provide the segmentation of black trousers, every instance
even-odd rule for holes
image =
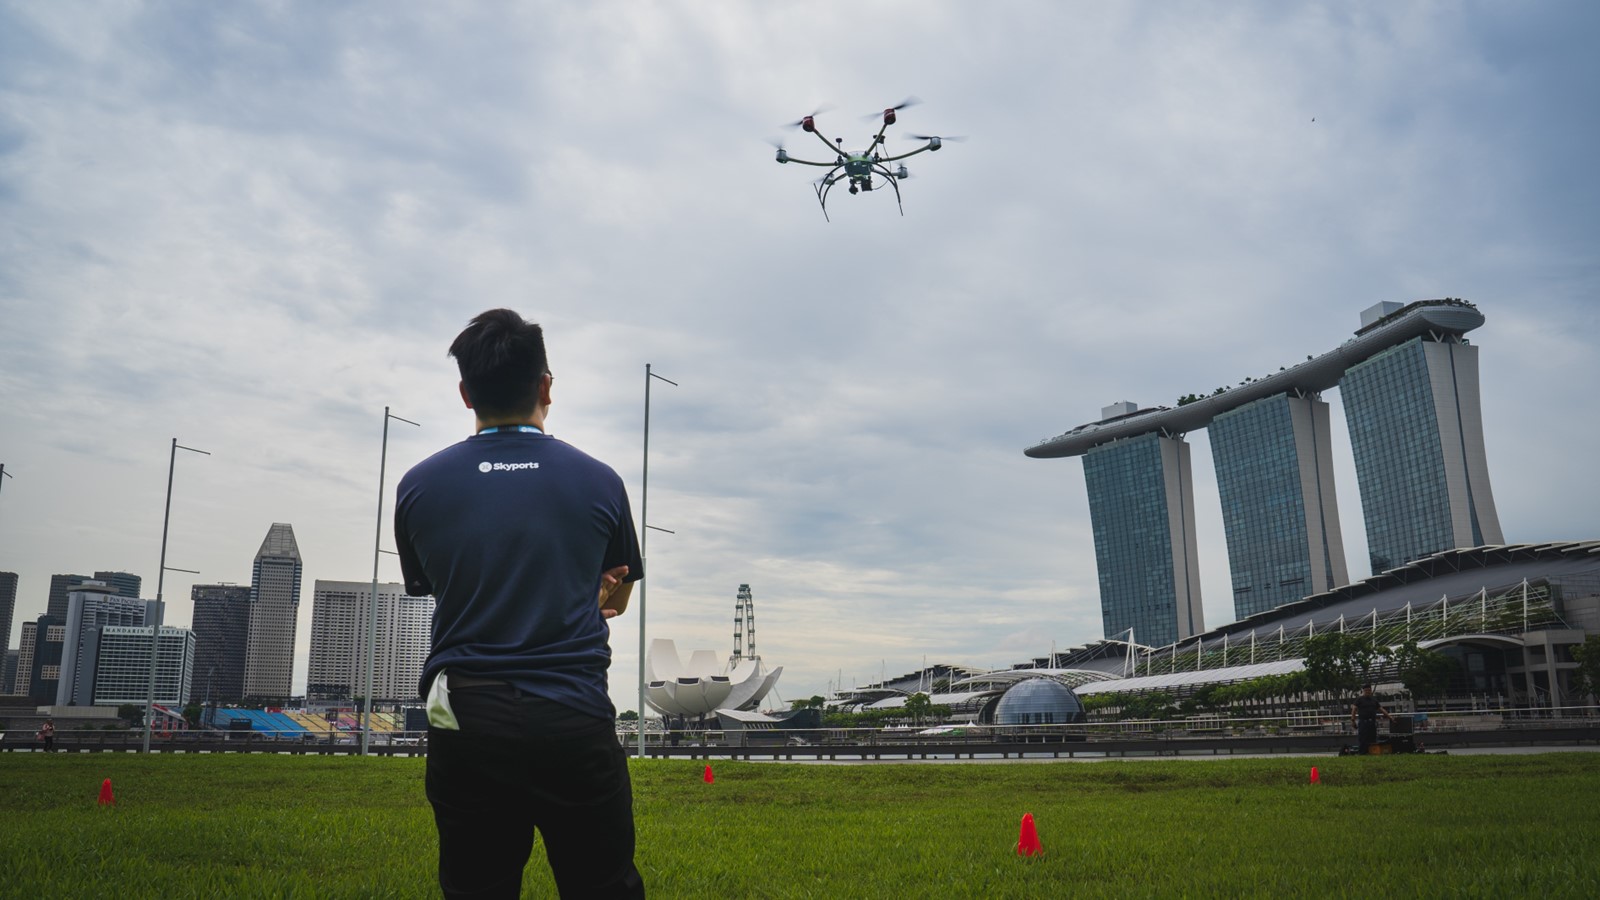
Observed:
[[[1359,719],[1358,724],[1358,742],[1360,750],[1363,754],[1367,753],[1371,745],[1377,743],[1377,720],[1373,719]]]
[[[434,811],[439,840],[439,883],[450,898],[518,898],[523,870],[531,854],[536,829],[543,838],[546,856],[562,898],[644,897],[643,881],[633,862],[635,843],[630,784],[625,757],[610,720],[587,715],[555,702],[524,695],[507,685],[451,689],[451,705],[461,726],[460,732],[430,728],[425,791]]]

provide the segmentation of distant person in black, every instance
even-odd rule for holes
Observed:
[[[1351,723],[1357,730],[1359,748],[1362,754],[1368,754],[1371,746],[1377,742],[1377,716],[1381,715],[1387,720],[1392,721],[1392,716],[1380,703],[1374,695],[1372,685],[1368,684],[1364,686],[1362,695],[1355,700],[1350,708]]]
[[[418,464],[399,483],[394,532],[409,595],[436,597],[431,649],[419,687],[428,700],[429,729],[426,786],[439,837],[439,882],[447,897],[517,897],[537,829],[562,897],[644,897],[643,881],[633,862],[635,835],[627,761],[615,731],[615,711],[607,693],[609,619],[625,610],[634,583],[644,572],[624,484],[611,468],[545,433],[552,384],[540,326],[501,308],[477,315],[449,348],[459,367],[461,399],[475,414],[477,433]]]

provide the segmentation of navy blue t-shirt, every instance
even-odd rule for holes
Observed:
[[[621,564],[630,567],[626,582],[642,578],[643,568],[629,503],[622,481],[613,469],[554,437],[511,429],[477,435],[440,451],[412,468],[399,482],[394,533],[408,595],[436,597],[431,649],[419,690],[424,696],[440,669],[508,681],[524,691],[603,718],[616,714],[607,692],[609,628],[599,610],[597,597],[602,573]]]

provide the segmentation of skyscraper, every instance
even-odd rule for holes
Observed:
[[[1204,630],[1195,535],[1190,448],[1183,440],[1149,433],[1092,448],[1083,456],[1094,540],[1105,636],[1125,638],[1131,627],[1133,640],[1145,645],[1159,645],[1174,642]]]
[[[1446,549],[1504,543],[1489,482],[1479,397],[1477,348],[1452,335],[1417,336],[1348,369],[1340,384],[1361,495],[1372,571],[1378,573]]]
[[[92,576],[69,574],[58,574],[51,576],[46,615],[54,616],[64,621],[67,614],[68,594],[70,590],[84,582],[94,580]]]
[[[1217,415],[1207,428],[1213,455],[1228,550],[1236,619],[1242,618],[1349,582],[1334,491],[1329,406],[1315,397],[1277,394]]]
[[[150,622],[157,602],[120,596],[112,592],[111,586],[91,581],[76,586],[69,593],[68,614],[65,623],[57,692],[53,701],[55,705],[92,705],[100,639],[105,628],[115,626],[144,626]],[[149,648],[147,644],[142,652],[148,668]]]
[[[1363,311],[1356,336],[1326,353],[1204,396],[1186,395],[1173,407],[1136,408],[1127,402],[1104,410],[1101,418],[1031,446],[1023,452],[1033,458],[1085,457],[1106,636],[1117,639],[1132,625],[1139,643],[1158,643],[1168,632],[1183,637],[1189,603],[1198,608],[1198,587],[1184,591],[1185,573],[1193,573],[1192,515],[1178,515],[1190,484],[1184,435],[1210,427],[1239,616],[1245,616],[1348,581],[1333,492],[1327,410],[1320,393],[1339,386],[1350,430],[1374,573],[1445,549],[1503,543],[1488,478],[1478,391],[1477,354],[1462,336],[1485,322],[1473,304],[1450,298],[1407,304],[1383,303]],[[1128,612],[1141,604],[1169,606],[1158,618],[1177,622],[1177,628],[1147,636]],[[1170,537],[1158,538],[1164,524]]]
[[[315,581],[307,689],[308,697],[329,700],[358,698],[365,694],[368,611],[372,593],[372,583],[319,580]],[[416,699],[423,666],[430,648],[434,598],[406,596],[404,584],[382,583],[378,585],[373,685],[373,697],[382,701]]]
[[[19,644],[19,659],[14,690],[15,694],[29,697],[42,705],[52,704],[56,697],[64,635],[63,620],[46,614],[33,621],[24,623]]]
[[[193,585],[191,593],[194,608],[192,625],[196,641],[194,676],[195,698],[208,703],[229,703],[239,701],[244,695],[244,681],[249,642],[249,623],[251,588],[245,585]]]
[[[5,651],[3,673],[0,673],[0,695],[12,695],[16,693],[15,689],[18,667],[20,659],[20,651],[16,649],[9,649]]]
[[[0,572],[0,650],[8,649],[15,610],[15,605],[18,583],[18,574],[10,572]]]
[[[101,629],[93,690],[94,705],[111,706],[129,703],[144,703],[150,691],[150,655],[152,626],[107,626]],[[188,629],[161,626],[156,663],[154,702],[176,708],[188,703],[191,697],[195,642],[194,633]]]
[[[263,542],[253,565],[244,695],[251,698],[281,701],[291,697],[295,635],[302,574],[302,562],[291,525],[274,522]]]
[[[137,598],[141,595],[142,580],[140,576],[120,571],[95,571],[93,580],[108,584],[119,596]]]

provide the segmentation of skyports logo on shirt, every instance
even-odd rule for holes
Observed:
[[[481,473],[488,474],[492,472],[513,472],[540,468],[540,463],[536,462],[504,463],[492,463],[485,461],[479,464],[478,469]]]

